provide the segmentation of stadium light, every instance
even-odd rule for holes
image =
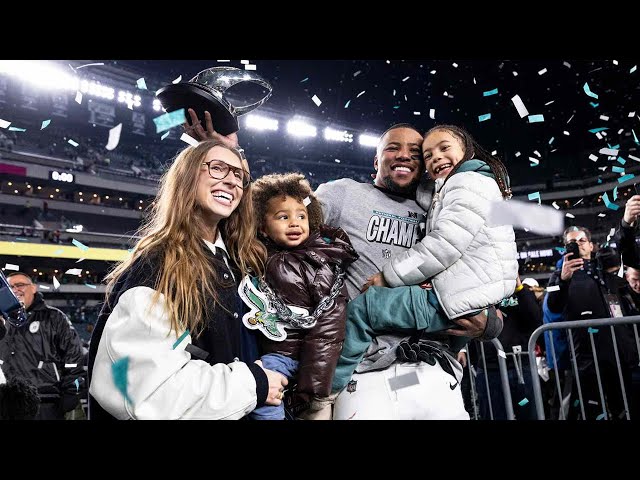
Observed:
[[[251,115],[247,115],[245,124],[247,128],[262,131],[266,130],[277,131],[279,122],[275,119],[253,114],[249,114]]]
[[[353,142],[353,134],[348,133],[346,130],[337,130],[330,127],[326,127],[324,131],[324,138],[327,140],[334,141]]]
[[[363,146],[372,147],[377,147],[378,142],[380,137],[367,134],[361,134],[359,137],[359,144]]]
[[[316,127],[305,122],[300,120],[290,120],[287,125],[287,132],[293,136],[302,137],[317,137],[317,131]]]
[[[79,90],[80,83],[78,78],[53,63],[46,61],[3,60],[0,63],[0,73],[4,73],[18,78],[22,81],[43,89],[59,89],[75,91]]]

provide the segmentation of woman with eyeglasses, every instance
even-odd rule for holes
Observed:
[[[250,271],[259,274],[264,270],[265,249],[257,240],[252,206],[250,176],[239,150],[216,141],[208,140],[182,150],[163,178],[151,212],[141,231],[141,237],[129,258],[117,266],[108,276],[107,298],[92,337],[89,361],[89,419],[240,419],[259,405],[280,405],[287,380],[282,374],[263,368],[259,361],[253,362],[252,337],[242,325],[243,304],[237,292],[238,282]]]

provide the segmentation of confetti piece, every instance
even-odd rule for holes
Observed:
[[[430,109],[429,112],[429,118],[434,119],[435,119],[435,109]]]
[[[186,122],[185,112],[183,108],[182,109],[176,110],[172,112],[166,113],[157,117],[153,118],[153,120],[156,126],[156,133],[159,133],[169,129],[175,126],[180,125]]]
[[[582,198],[574,204],[573,205],[574,208],[576,206],[583,202],[584,198],[584,197]]]
[[[521,154],[521,152],[517,151],[515,154],[516,157],[519,157]]]
[[[298,83],[303,83],[309,80],[309,77],[307,77],[305,78]]]
[[[106,65],[103,63],[88,63],[90,64],[86,64],[76,67],[75,70],[76,70],[87,67],[92,66],[101,66]]]
[[[60,249],[55,250],[53,253],[53,255],[59,255],[63,253],[64,251],[64,250],[60,248]]]
[[[198,140],[197,140],[185,133],[182,133],[180,140],[190,145],[195,147],[199,144]]]
[[[598,95],[592,92],[589,87],[587,82],[585,82],[584,86],[583,84],[583,89],[585,93],[589,96],[593,98],[598,99]]]
[[[590,129],[589,132],[594,134],[599,132],[601,131],[608,130],[608,127],[599,127],[601,128]]]
[[[612,166],[612,172],[616,173],[620,173],[624,174],[625,173],[625,169],[617,166]]]
[[[459,67],[458,66],[458,64],[454,62],[453,64],[452,62],[452,66],[455,68]]]
[[[597,108],[599,105],[599,103],[590,102],[590,104],[593,108]]]
[[[520,406],[524,406],[529,403],[529,400],[526,398],[525,398],[518,402],[519,407]]]
[[[114,150],[117,146],[119,142],[122,128],[122,123],[121,123],[114,127],[109,130],[109,135],[107,144],[105,148],[110,151]]]
[[[640,162],[640,158],[634,156],[630,154],[628,154],[628,157],[635,161],[636,161]]]
[[[351,100],[348,100],[344,106],[345,109],[348,108]]]
[[[607,121],[609,120],[609,117],[604,115],[600,115],[600,117],[598,117],[602,120]]]
[[[540,192],[538,191],[539,192],[535,192],[528,194],[528,198],[529,200],[533,200],[537,199],[538,201],[539,206],[541,202]]]
[[[580,313],[582,314],[580,315],[592,315],[592,311],[584,311]]]
[[[571,68],[571,66],[568,62],[564,61],[563,64],[565,66],[568,68]]]
[[[561,290],[559,285],[554,285],[556,286],[551,286],[547,287],[546,291],[549,292],[553,292]]]
[[[606,192],[605,192],[602,197],[606,207],[610,209],[615,211],[619,209],[620,207],[616,204],[611,202],[608,197],[608,193]]]
[[[635,143],[638,144],[640,144],[640,142],[639,142],[634,129],[632,129],[632,131]]]
[[[366,92],[366,90],[362,91],[355,97],[358,98]]]
[[[80,387],[79,382],[79,378],[76,378],[74,382],[74,384],[76,387],[76,392],[78,392]]]
[[[530,123],[544,122],[544,118],[543,114],[538,114],[534,115],[530,115],[529,114],[528,119]]]
[[[75,147],[76,147],[80,144],[71,139],[70,140],[69,138],[68,143],[71,145]]]
[[[79,263],[83,261],[84,260],[86,259],[84,258],[80,258],[80,259],[75,262],[75,263]]]
[[[249,60],[241,60],[241,64],[245,65],[248,64],[249,64]]]
[[[601,148],[599,151],[600,154],[602,154],[610,156],[617,156],[619,152],[619,151],[615,149],[605,148]]]
[[[618,192],[617,191],[618,187],[616,186],[613,190],[613,201],[616,201],[618,196]],[[616,168],[618,167],[613,167]]]
[[[112,364],[112,374],[114,383],[117,389],[120,391],[127,401],[131,403],[131,400],[127,392],[127,377],[129,362],[129,357],[125,357],[119,360],[118,360]]]
[[[631,112],[628,114],[629,119],[630,118],[631,118],[635,116],[635,111]]]
[[[141,77],[142,78],[137,79],[136,84],[138,89],[147,90],[145,79]]]
[[[623,183],[634,178],[636,176],[633,174],[627,174],[619,178],[618,179],[618,183]]]
[[[535,150],[534,149],[534,154],[535,154],[539,157],[541,158],[541,155],[539,151]]]
[[[404,78],[403,77],[402,82],[408,81],[407,80],[411,77],[409,76],[408,76]]]
[[[249,64],[245,65],[245,70],[250,70],[255,71],[257,69],[257,65],[253,64]]]
[[[182,78],[182,75],[180,75],[180,76],[173,80],[172,83],[172,84],[176,84],[180,82],[181,82]]]
[[[42,130],[48,126],[51,122],[51,120],[47,119],[49,120],[46,120],[42,121],[41,130]]]
[[[358,76],[361,72],[361,70],[357,70],[359,71],[356,71],[353,75],[354,78]]]
[[[530,167],[534,167],[539,165],[539,160],[533,157],[529,157],[530,162],[531,160]]]
[[[558,203],[554,201],[552,204],[553,207],[557,210],[561,209],[560,208],[558,204],[556,204]]]
[[[488,114],[479,115],[478,118],[479,122],[485,121],[491,118],[491,113],[486,113]]]
[[[54,290],[56,290],[60,288],[60,284],[56,277],[54,276],[53,275],[53,280]]]
[[[6,121],[2,119],[0,119],[0,128],[8,128],[11,124],[11,122]]]
[[[596,417],[596,420],[603,420],[605,417],[605,413],[602,413]]]
[[[516,95],[511,99],[521,118],[525,117],[525,116],[529,115],[529,113],[527,109],[519,96],[520,95]]]
[[[498,92],[498,88],[495,88],[495,89],[483,92],[483,96],[485,97],[497,94]]]
[[[40,284],[38,288],[40,289],[49,290],[50,288],[50,287]]]
[[[546,73],[547,71],[547,69],[545,68],[541,69],[543,70],[538,71],[538,75],[542,75]]]
[[[90,283],[85,283],[84,285],[90,288],[95,289],[97,288],[96,285],[88,284]]]
[[[618,273],[617,272],[618,277],[622,278],[624,275],[624,264],[621,264]]]
[[[499,356],[506,359],[506,355],[504,351],[499,349],[498,348],[497,352]]]
[[[566,217],[574,219],[576,217],[572,214],[567,212],[565,215]]]
[[[173,350],[175,350],[178,345],[189,335],[190,331],[188,328],[174,343],[172,347]]]
[[[634,73],[636,71],[637,67],[637,65],[633,65],[635,66],[631,68],[629,73]]]
[[[72,239],[72,244],[79,248],[83,251],[85,251],[89,250],[89,247],[76,240],[77,239]]]
[[[303,204],[304,206],[308,206],[311,202],[310,198],[308,196],[303,199]]]
[[[165,132],[161,137],[160,136],[161,141],[168,137],[170,133],[170,131]]]
[[[74,269],[69,269],[64,273],[66,274],[80,276],[82,273],[82,269],[78,268]]]
[[[417,116],[421,115],[421,112],[417,111],[414,111],[413,114]]]
[[[19,266],[14,264],[6,263],[4,269],[5,267],[5,270],[19,271]]]
[[[81,104],[83,96],[83,94],[79,91],[76,92],[75,101],[76,103]]]
[[[341,163],[342,162],[338,159],[336,158],[333,160],[337,163]]]
[[[492,226],[505,225],[512,225],[519,228],[528,228],[529,230],[542,235],[552,235],[561,234],[564,229],[564,218],[562,213],[548,206],[544,206],[534,205],[512,199],[507,202],[499,201],[490,203],[488,218],[487,223]]]
[[[597,333],[598,333],[599,329],[590,327],[588,329],[588,333],[592,334]]]
[[[598,216],[598,217],[602,218],[606,216],[607,215],[603,213],[599,213]]]
[[[9,127],[8,131],[25,132],[26,130],[25,128],[13,127]]]
[[[322,102],[317,95],[313,95],[312,100],[318,107],[322,104]]]
[[[551,137],[551,138],[548,143],[549,145],[553,143],[554,139],[554,137]]]
[[[512,73],[514,76],[518,76],[518,75],[517,71],[513,71]]]

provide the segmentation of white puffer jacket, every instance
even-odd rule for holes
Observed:
[[[498,303],[504,298],[511,296],[514,292],[518,270],[517,254],[514,231],[512,225],[488,226],[487,219],[491,202],[504,200],[495,179],[473,171],[464,171],[452,175],[442,187],[444,179],[436,179],[434,192],[434,182],[430,181],[418,188],[417,202],[428,211],[426,236],[409,250],[393,258],[383,269],[385,279],[390,286],[416,285],[430,279],[440,303],[446,314],[451,319],[460,317]]]

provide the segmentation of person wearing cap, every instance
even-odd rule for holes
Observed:
[[[81,340],[71,323],[63,312],[46,304],[41,293],[37,291],[37,286],[27,274],[20,272],[13,272],[7,276],[8,282],[18,299],[23,303],[27,313],[27,322],[19,328],[9,323],[5,325],[7,332],[4,339],[0,340],[0,358],[3,370],[8,382],[15,378],[23,378],[37,387],[41,405],[36,419],[49,420],[63,420],[65,413],[74,409],[78,405],[80,385],[84,382],[83,353]]]

